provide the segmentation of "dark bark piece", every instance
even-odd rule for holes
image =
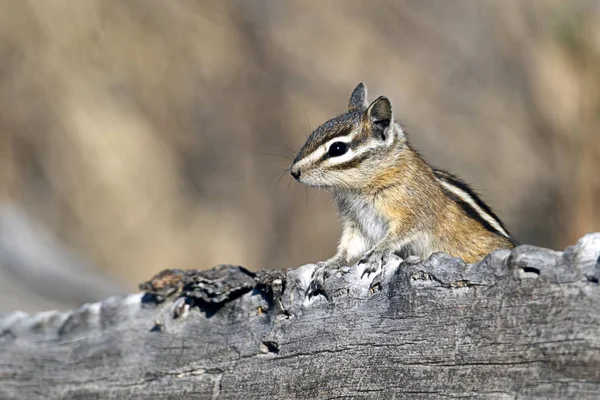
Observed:
[[[192,398],[206,399],[347,398],[442,398],[447,397],[496,398],[600,398],[600,263],[600,234],[590,234],[562,253],[530,246],[494,252],[477,265],[468,265],[441,252],[420,263],[392,258],[379,275],[363,276],[359,267],[325,280],[326,296],[306,297],[306,291],[314,265],[307,265],[294,270],[251,272],[236,266],[222,266],[210,271],[165,271],[142,286],[152,294],[110,298],[101,303],[90,304],[68,313],[51,312],[34,315],[11,313],[0,318],[0,399],[106,398],[161,399]]]

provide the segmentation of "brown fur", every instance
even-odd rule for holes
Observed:
[[[476,221],[470,218],[456,203],[446,196],[436,179],[430,166],[409,146],[405,146],[400,163],[391,168],[385,169],[369,185],[369,191],[374,196],[376,209],[390,222],[391,236],[400,238],[407,237],[418,231],[425,230],[430,231],[435,241],[435,247],[442,251],[471,263],[479,261],[493,250],[500,248],[513,248],[514,244],[503,236],[495,234],[487,230]]]

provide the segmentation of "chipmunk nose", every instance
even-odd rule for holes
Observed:
[[[300,180],[299,179],[301,175],[301,172],[298,168],[297,170],[291,169],[291,174],[296,180]]]

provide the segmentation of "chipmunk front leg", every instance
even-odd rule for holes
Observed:
[[[337,252],[334,256],[327,260],[323,261],[317,263],[318,267],[313,272],[308,290],[308,295],[312,296],[323,292],[324,284],[325,279],[332,275],[334,272],[347,265],[349,260],[353,258],[356,253],[364,251],[364,246],[365,240],[358,228],[352,221],[342,222],[342,233]]]

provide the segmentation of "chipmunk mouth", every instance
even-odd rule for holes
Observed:
[[[292,164],[289,169],[290,175],[297,181],[305,185],[318,188],[322,188],[327,187],[329,182],[324,173],[320,169],[306,168],[301,168],[304,166],[296,164]]]

